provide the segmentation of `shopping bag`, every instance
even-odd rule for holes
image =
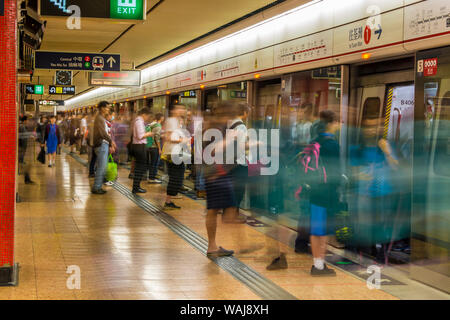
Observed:
[[[112,155],[109,155],[109,160],[106,169],[105,177],[107,181],[115,181],[118,175],[118,170],[117,165],[114,161]]]
[[[46,161],[45,160],[46,157],[44,156],[46,155],[45,152],[45,148],[43,147],[41,147],[41,149],[38,155],[37,160],[43,164],[45,164]]]

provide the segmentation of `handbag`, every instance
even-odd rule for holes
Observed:
[[[111,154],[110,153],[108,163],[106,168],[105,177],[107,181],[114,181],[116,180],[118,175],[118,171],[117,164],[115,163],[113,158]]]
[[[43,147],[41,147],[41,149],[38,155],[37,160],[43,164],[45,164],[46,160],[45,162],[45,148]]]

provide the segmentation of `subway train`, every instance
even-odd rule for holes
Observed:
[[[194,113],[212,109],[223,101],[249,104],[252,109],[248,127],[280,130],[280,169],[277,175],[262,178],[259,182],[249,186],[242,206],[254,212],[275,216],[278,223],[296,230],[301,206],[294,196],[298,184],[295,165],[291,161],[307,140],[305,128],[316,120],[321,110],[332,110],[338,115],[340,123],[339,138],[343,171],[342,191],[350,226],[358,248],[368,255],[375,255],[371,248],[361,249],[363,241],[371,245],[384,241],[364,239],[370,233],[390,244],[391,257],[409,264],[410,277],[450,293],[449,235],[450,231],[450,124],[450,2],[442,0],[389,0],[376,2],[355,0],[341,1],[315,1],[279,13],[276,6],[265,13],[240,22],[193,44],[189,50],[160,58],[141,67],[141,86],[137,88],[116,88],[100,87],[66,101],[66,110],[75,113],[94,108],[100,100],[114,102],[117,114],[131,116],[144,106],[151,107],[154,113],[161,112],[167,114],[170,104],[184,104]],[[396,169],[358,163],[365,156],[361,146],[375,136],[388,142]],[[364,194],[364,176],[373,175],[380,192],[375,197]],[[351,248],[356,245],[350,241],[345,246]]]

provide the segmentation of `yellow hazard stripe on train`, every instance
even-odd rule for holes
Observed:
[[[391,108],[392,104],[393,88],[390,88],[388,92],[388,97],[387,101],[386,114],[385,118],[384,131],[383,138],[387,138],[389,125],[390,121]]]

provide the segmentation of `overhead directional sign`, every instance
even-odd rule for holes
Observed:
[[[100,70],[101,71],[120,71],[120,54],[82,53],[58,52],[36,51],[35,56],[35,69],[52,69],[67,70],[90,71]]]
[[[119,86],[123,87],[136,86],[140,86],[141,74],[139,70],[129,70],[131,71],[111,72],[91,72],[89,75],[89,86]]]
[[[75,86],[62,86],[50,85],[49,88],[49,94],[53,94],[68,95],[75,95]]]
[[[57,16],[66,17],[72,15],[73,5],[79,6],[82,17],[127,20],[146,20],[146,0],[40,0],[40,7],[39,14],[42,16]]]

